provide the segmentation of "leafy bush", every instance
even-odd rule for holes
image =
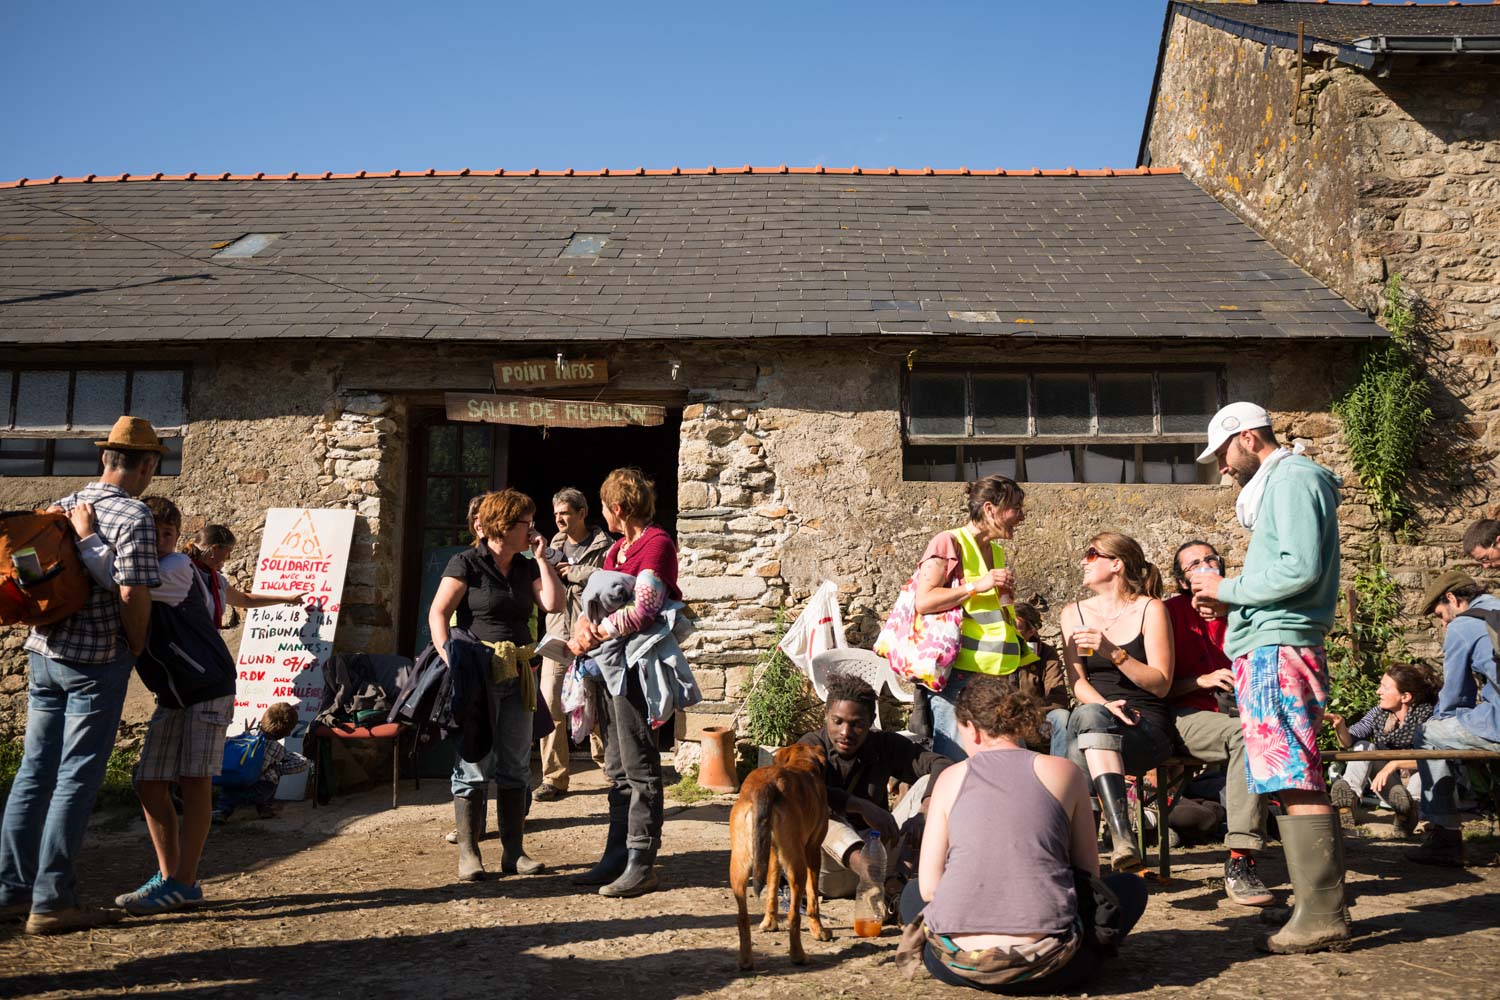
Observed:
[[[139,755],[138,748],[116,747],[111,752],[104,782],[97,797],[95,811],[122,809],[138,809],[138,801],[132,784],[132,772]],[[23,755],[23,743],[19,740],[0,740],[0,804],[8,797]]]
[[[805,732],[817,727],[821,720],[821,707],[806,676],[786,657],[777,644],[785,630],[785,617],[778,617],[770,648],[762,653],[752,670],[750,686],[745,705],[747,720],[747,736],[755,743],[768,746],[788,746]]]
[[[1401,610],[1399,585],[1381,560],[1379,544],[1372,547],[1369,563],[1357,573],[1352,582],[1355,599],[1355,614],[1350,626],[1336,626],[1327,639],[1330,681],[1329,711],[1338,713],[1353,721],[1376,704],[1376,692],[1381,678],[1390,664],[1406,659],[1409,653],[1398,619]],[[1349,621],[1347,598],[1341,595],[1336,621]],[[1325,730],[1322,740],[1326,747],[1335,748],[1337,743],[1330,730]]]
[[[1424,370],[1410,351],[1410,338],[1416,326],[1416,307],[1402,288],[1400,275],[1392,275],[1387,285],[1383,319],[1393,338],[1366,349],[1356,382],[1331,408],[1341,422],[1352,465],[1369,495],[1371,504],[1383,527],[1400,529],[1412,513],[1408,485],[1422,441],[1434,418],[1428,403],[1431,389]]]

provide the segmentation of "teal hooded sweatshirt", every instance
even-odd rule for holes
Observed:
[[[1336,514],[1342,483],[1336,475],[1304,456],[1290,454],[1269,472],[1241,575],[1222,581],[1218,599],[1231,606],[1224,651],[1232,660],[1265,645],[1322,646],[1335,616],[1340,574],[1339,534]]]

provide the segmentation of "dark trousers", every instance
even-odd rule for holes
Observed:
[[[635,850],[657,850],[661,842],[664,794],[660,754],[656,734],[647,721],[646,703],[637,671],[626,669],[626,687],[620,696],[610,696],[605,692],[608,709],[605,731],[605,776],[610,781],[609,806],[612,819],[623,814],[627,817],[627,848]]]
[[[238,805],[254,805],[259,813],[268,811],[274,801],[278,787],[276,783],[266,780],[261,780],[251,785],[239,787],[223,786],[219,788],[217,811],[227,818]]]
[[[974,983],[961,977],[944,966],[929,947],[924,951],[924,965],[934,978],[945,984],[1010,995],[1041,995],[1073,991],[1084,985],[1097,971],[1105,957],[1091,941],[1086,941],[1066,966],[1046,976],[1026,982],[989,986]],[[1147,892],[1144,881],[1135,875],[1125,874],[1105,875],[1102,880],[1115,894],[1120,902],[1122,923],[1120,939],[1124,937],[1140,918],[1146,906]],[[912,879],[904,889],[900,903],[900,914],[903,925],[911,923],[925,906],[919,892],[917,879]]]

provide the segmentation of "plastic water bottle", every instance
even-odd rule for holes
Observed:
[[[854,921],[854,932],[862,937],[876,937],[880,935],[885,916],[885,880],[887,857],[878,832],[871,830],[866,832],[860,852],[869,873],[861,876],[856,896],[856,915]]]

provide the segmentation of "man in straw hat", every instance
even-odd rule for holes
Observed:
[[[1413,745],[1423,749],[1464,749],[1500,752],[1500,679],[1497,675],[1492,625],[1500,621],[1500,603],[1468,574],[1452,568],[1435,579],[1423,594],[1421,612],[1437,616],[1445,625],[1442,689],[1432,719],[1424,724]],[[1462,828],[1455,802],[1455,764],[1449,760],[1417,760],[1422,784],[1420,815],[1431,824],[1421,845],[1407,853],[1407,859],[1424,864],[1460,866],[1464,863]]]
[[[1279,797],[1287,813],[1277,823],[1296,903],[1278,931],[1258,939],[1258,947],[1274,953],[1298,953],[1343,948],[1351,935],[1344,899],[1344,865],[1340,824],[1328,798],[1317,741],[1327,703],[1329,682],[1324,642],[1333,620],[1338,591],[1340,559],[1337,517],[1341,481],[1328,470],[1277,442],[1267,410],[1252,402],[1233,402],[1210,420],[1207,445],[1198,462],[1211,462],[1241,485],[1236,510],[1242,526],[1253,531],[1241,574],[1227,579],[1213,573],[1193,574],[1189,582],[1194,595],[1230,606],[1224,653],[1231,659],[1252,793]]]
[[[114,742],[132,667],[145,642],[150,613],[150,588],[160,586],[156,532],[152,515],[138,498],[150,484],[164,449],[148,420],[121,416],[100,446],[103,471],[100,480],[58,501],[63,510],[90,503],[96,513],[98,534],[114,549],[118,592],[94,586],[83,608],[66,619],[32,631],[25,645],[30,654],[28,712],[25,750],[0,823],[0,916],[11,919],[27,916],[27,934],[62,933],[110,923],[122,916],[118,910],[84,908],[78,898],[74,865]]]

